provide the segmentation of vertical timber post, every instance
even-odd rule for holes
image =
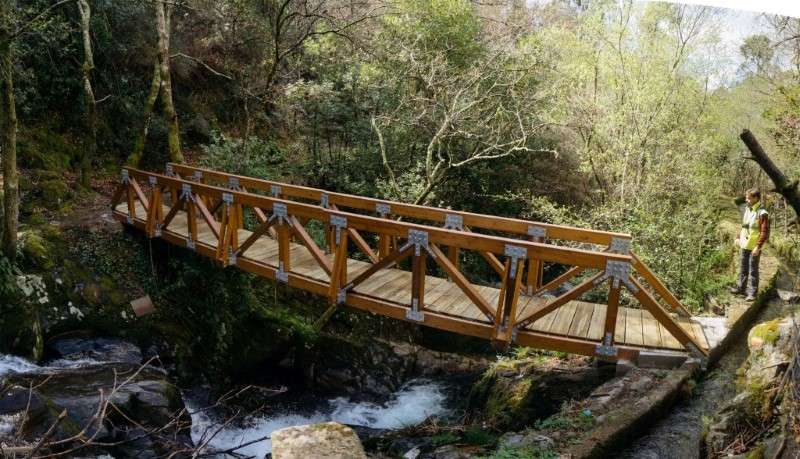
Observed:
[[[332,251],[334,254],[333,267],[330,279],[330,283],[328,295],[331,304],[335,305],[344,303],[346,299],[346,288],[343,288],[347,283],[348,233],[346,230],[347,226],[347,218],[342,216],[330,214],[329,225],[332,229]]]
[[[277,230],[278,243],[279,247],[279,268],[275,278],[280,282],[288,283],[288,273],[291,269],[290,238],[291,232],[289,224],[287,208],[285,204],[277,202],[273,204],[273,216],[279,219]]]
[[[527,295],[532,295],[538,292],[542,288],[543,268],[543,263],[540,259],[530,258],[528,262],[528,266],[526,284],[526,291]],[[542,243],[545,241],[546,235],[546,228],[539,226],[528,226],[527,232],[533,242]]]
[[[412,260],[412,295],[410,308],[406,313],[406,319],[411,321],[424,322],[424,298],[426,271],[426,260],[427,256],[430,251],[428,244],[428,233],[425,231],[410,229],[408,231],[408,243],[414,246],[414,250]]]
[[[456,214],[447,214],[445,217],[445,221],[444,228],[456,231],[463,231],[463,216]],[[459,269],[459,259],[460,249],[455,246],[447,246],[447,258],[456,269]]]
[[[493,340],[503,348],[516,339],[516,328],[517,310],[522,282],[523,272],[528,251],[524,248],[507,244],[504,250],[506,257],[504,273],[495,321],[495,335]]]
[[[378,247],[378,256],[380,260],[384,258],[391,252],[392,242],[392,238],[388,235],[380,232],[379,236]],[[387,218],[391,212],[391,208],[389,204],[381,203],[376,203],[376,213],[382,218]]]

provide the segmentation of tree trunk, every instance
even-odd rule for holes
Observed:
[[[156,23],[158,35],[158,40],[161,84],[161,99],[163,111],[167,121],[168,127],[168,141],[170,158],[172,162],[181,163],[184,161],[180,145],[178,118],[173,102],[170,69],[170,53],[169,55],[170,39],[169,33],[170,25],[170,18],[171,8],[166,6],[164,1],[155,1],[156,15]]]
[[[149,93],[146,100],[143,116],[143,127],[139,135],[134,144],[133,150],[125,163],[131,166],[138,167],[141,160],[146,142],[153,111],[158,96],[161,83],[160,62],[157,60],[154,65],[152,81]]]
[[[800,192],[798,192],[798,180],[790,181],[783,173],[772,161],[763,149],[753,134],[745,128],[739,136],[753,155],[750,159],[755,161],[772,181],[775,186],[775,190],[782,195],[793,208],[797,216],[800,216]]]
[[[19,201],[16,134],[18,124],[15,104],[13,80],[13,69],[11,51],[11,41],[4,32],[0,38],[0,71],[2,75],[2,157],[3,181],[3,207],[4,211],[2,245],[2,251],[12,264],[16,261],[17,236],[19,211]],[[9,11],[6,1],[0,0],[0,21],[7,23]]]
[[[91,81],[92,72],[94,68],[93,55],[90,34],[91,11],[90,6],[87,0],[78,0],[77,3],[81,19],[81,28],[84,52],[83,73],[83,79],[84,93],[86,104],[86,125],[88,134],[85,140],[84,151],[80,163],[80,182],[82,186],[88,187],[90,183],[91,164],[95,157],[97,146],[97,122],[96,101]]]

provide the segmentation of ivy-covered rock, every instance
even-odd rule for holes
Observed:
[[[601,376],[596,369],[578,359],[574,359],[563,361],[544,352],[537,352],[522,348],[517,351],[517,355],[500,359],[487,369],[479,381],[473,386],[469,395],[468,408],[474,420],[489,424],[502,430],[518,430],[558,411],[564,402],[586,395],[599,384]]]

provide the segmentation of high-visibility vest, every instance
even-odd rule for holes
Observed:
[[[762,215],[768,215],[767,211],[763,208],[760,201],[753,206],[747,208],[744,214],[742,222],[742,227],[739,238],[739,244],[742,249],[749,250],[754,250],[757,246],[760,233],[760,219]]]

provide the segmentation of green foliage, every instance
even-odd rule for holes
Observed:
[[[439,446],[456,443],[460,440],[460,437],[452,431],[444,431],[437,434],[431,437],[431,441],[434,446]]]
[[[212,142],[203,148],[205,154],[202,159],[201,164],[207,167],[239,175],[245,175],[267,179],[279,178],[286,167],[284,154],[274,143],[255,137],[250,137],[246,139],[229,138],[215,131],[212,135]]]
[[[476,445],[487,446],[493,444],[497,441],[497,437],[492,433],[483,427],[476,425],[471,425],[466,428],[463,434],[463,439],[466,443]]]

